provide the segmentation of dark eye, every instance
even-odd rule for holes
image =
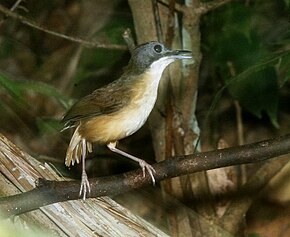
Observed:
[[[162,46],[160,45],[155,45],[154,48],[155,52],[160,53],[162,52]]]

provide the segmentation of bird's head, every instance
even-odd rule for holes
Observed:
[[[163,71],[167,65],[178,59],[191,59],[192,55],[191,51],[185,50],[171,50],[167,48],[161,43],[155,41],[151,41],[140,45],[135,48],[132,53],[131,59],[129,63],[130,69],[134,70],[135,72],[142,73],[151,68],[157,69]]]

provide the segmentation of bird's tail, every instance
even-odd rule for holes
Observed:
[[[65,165],[67,166],[74,165],[75,162],[79,163],[82,156],[87,154],[87,152],[92,152],[92,143],[85,140],[86,139],[82,137],[79,132],[79,125],[75,130],[73,135],[72,137],[66,153]]]

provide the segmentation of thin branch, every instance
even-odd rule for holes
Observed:
[[[38,23],[32,21],[25,17],[11,11],[0,4],[0,12],[4,13],[7,16],[17,20],[26,25],[38,30],[42,31],[51,35],[65,39],[74,42],[79,43],[86,47],[103,48],[110,49],[123,50],[127,50],[127,48],[125,45],[109,44],[105,44],[97,42],[88,41],[77,37],[70,36],[56,32],[39,25]]]
[[[17,0],[11,8],[10,10],[13,11],[19,6],[22,1],[23,0]]]
[[[131,54],[133,50],[136,47],[131,31],[128,27],[123,33],[123,38],[125,41],[130,52]]]
[[[206,170],[228,166],[235,165],[258,162],[289,153],[290,153],[290,134],[284,136],[256,143],[213,151],[196,154],[175,157],[153,165],[156,171],[155,178],[158,181],[174,177]],[[74,200],[79,198],[79,181],[51,181],[41,180],[36,188],[30,191],[16,195],[0,198],[0,210],[4,217],[15,215],[34,210],[38,208],[50,204],[70,200]],[[120,194],[130,190],[143,187],[151,184],[151,178],[147,176],[144,178],[141,169],[122,174],[108,177],[95,178],[90,180],[91,188],[92,191],[89,197],[96,197]],[[258,192],[257,188],[255,191]]]
[[[22,0],[17,0],[10,9],[11,13],[12,12],[21,4]],[[0,27],[4,21],[7,17],[6,15],[5,17],[2,17],[4,18],[0,20]]]

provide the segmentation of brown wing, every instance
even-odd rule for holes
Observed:
[[[121,80],[118,80],[106,86],[96,90],[90,94],[86,96],[74,104],[63,117],[62,122],[64,122],[66,127],[69,127],[75,125],[75,123],[81,120],[87,119],[104,114],[109,114],[117,111],[128,103],[130,99],[130,94],[127,88]]]

